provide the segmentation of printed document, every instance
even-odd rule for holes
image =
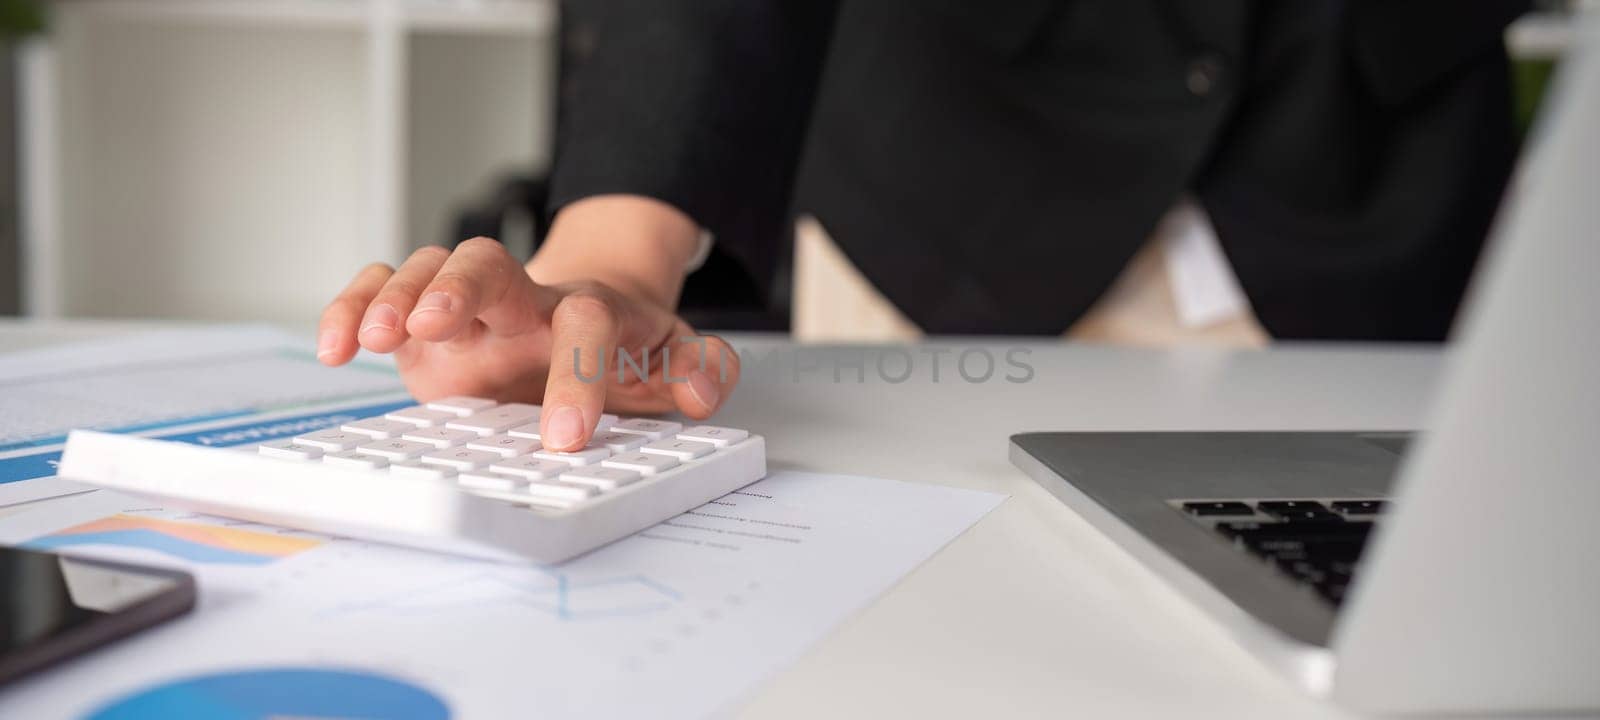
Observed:
[[[722,713],[980,519],[1003,499],[995,494],[872,478],[782,472],[619,542],[558,566],[536,566],[483,562],[163,509],[116,493],[98,491],[42,502],[38,508],[0,518],[0,542],[87,556],[185,568],[196,575],[202,595],[193,614],[0,690],[0,706],[7,717],[50,718],[195,717],[536,718],[693,718]]]

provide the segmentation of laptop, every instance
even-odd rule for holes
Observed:
[[[1351,709],[1384,713],[1581,711],[1600,709],[1600,11],[1579,18],[1574,54],[1568,57],[1499,219],[1458,325],[1441,389],[1424,433],[1311,432],[1167,433],[1025,433],[1011,437],[1011,460],[1056,497],[1082,515],[1227,629],[1247,650],[1309,691]]]

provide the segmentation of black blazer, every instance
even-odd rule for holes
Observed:
[[[658,197],[688,212],[758,277],[769,277],[795,211],[815,213],[855,264],[908,316],[930,332],[1059,334],[1089,308],[1147,239],[1161,215],[1186,191],[1203,204],[1263,326],[1279,338],[1439,339],[1445,335],[1504,185],[1514,153],[1503,29],[1524,8],[1521,0],[840,0],[580,0],[567,6],[569,81],[563,95],[552,190],[554,207],[594,193],[627,192]]]

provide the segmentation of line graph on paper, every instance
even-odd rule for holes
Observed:
[[[684,597],[678,591],[645,575],[639,574],[597,578],[574,579],[562,572],[536,568],[483,569],[484,570],[384,592],[380,596],[357,602],[342,604],[327,611],[328,615],[373,612],[401,615],[455,614],[464,611],[482,611],[489,607],[538,610],[557,620],[581,622],[611,618],[649,615],[674,608]]]

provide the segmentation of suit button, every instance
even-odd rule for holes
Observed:
[[[1219,55],[1207,53],[1194,58],[1187,67],[1185,80],[1187,89],[1197,97],[1207,97],[1216,89],[1224,69],[1223,59]]]

